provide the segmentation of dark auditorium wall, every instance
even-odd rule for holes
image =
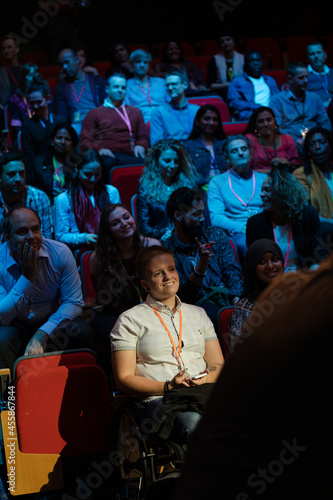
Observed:
[[[328,5],[322,0],[306,5],[304,1],[296,0],[292,2],[285,0],[276,1],[258,0],[220,0],[220,8],[226,11],[218,16],[213,1],[173,0],[156,1],[148,0],[91,0],[91,7],[85,11],[81,9],[79,16],[81,29],[92,47],[95,59],[107,59],[107,48],[114,40],[124,39],[130,43],[139,42],[153,44],[171,37],[194,42],[206,39],[215,38],[222,29],[229,29],[240,38],[248,36],[272,36],[279,39],[288,34],[312,34],[319,36],[332,32],[330,15],[324,15]],[[22,35],[26,20],[30,21],[40,8],[37,0],[0,0],[0,30],[2,34],[9,31]],[[36,35],[24,45],[25,49],[34,50],[45,43],[45,36],[48,26],[38,28]],[[57,2],[63,6],[78,0],[47,0],[52,3]]]

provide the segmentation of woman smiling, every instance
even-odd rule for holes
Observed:
[[[256,214],[248,219],[246,233],[246,241],[248,246],[255,241],[262,238],[267,238],[277,242],[283,252],[286,270],[293,270],[303,267],[307,268],[312,266],[322,259],[322,250],[319,245],[320,227],[320,220],[316,210],[308,204],[305,190],[299,183],[292,174],[283,169],[273,169],[268,175],[262,186],[261,196],[263,212]]]
[[[147,155],[145,166],[140,182],[137,199],[137,210],[138,224],[140,231],[143,235],[156,238],[160,240],[164,235],[167,236],[167,231],[171,232],[172,225],[168,218],[166,211],[166,204],[171,193],[177,188],[186,186],[192,188],[196,186],[197,178],[197,174],[189,155],[180,142],[172,139],[165,139],[157,142],[150,150]]]
[[[245,134],[251,144],[252,153],[251,166],[254,170],[267,173],[276,162],[283,164],[288,168],[290,164],[298,167],[299,163],[297,148],[294,140],[289,134],[281,134],[278,128],[273,110],[268,107],[261,106],[254,111],[251,116]]]

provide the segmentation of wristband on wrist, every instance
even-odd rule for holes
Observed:
[[[204,277],[206,276],[206,272],[204,273],[199,273],[194,266],[193,270],[196,275],[200,277]]]
[[[168,379],[164,384],[164,393],[169,390],[169,386],[170,382]]]

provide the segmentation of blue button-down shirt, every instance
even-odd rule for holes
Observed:
[[[31,324],[46,322],[40,328],[49,335],[53,336],[59,328],[65,327],[69,322],[79,316],[82,310],[83,302],[81,284],[74,258],[69,248],[62,243],[47,239],[43,239],[42,247],[39,251],[37,267],[38,269],[36,278],[33,283],[23,276],[19,265],[15,259],[11,247],[7,242],[0,245],[0,260],[2,264],[0,270],[0,326],[8,326],[15,319]]]
[[[304,126],[309,130],[313,127],[320,126],[325,128],[331,132],[332,127],[323,103],[319,96],[313,92],[306,91],[304,101],[298,101],[290,89],[271,97],[270,106],[274,111],[277,123],[281,133],[290,135],[296,140],[302,137],[301,130]]]
[[[199,106],[191,103],[186,102],[185,106],[180,107],[171,102],[155,109],[152,114],[150,124],[150,142],[152,146],[160,140],[172,138],[180,141],[185,140],[188,138],[191,132],[196,114],[199,109]]]

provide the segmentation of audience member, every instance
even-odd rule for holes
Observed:
[[[203,309],[181,302],[177,295],[179,280],[172,252],[160,246],[151,246],[140,251],[137,261],[137,266],[142,285],[148,294],[146,301],[121,314],[111,333],[111,344],[113,372],[118,389],[141,399],[150,415],[157,420],[164,408],[163,402],[168,401],[168,396],[174,394],[174,389],[189,388],[188,392],[195,397],[196,389],[201,389],[199,399],[205,401],[222,368],[224,360],[213,325]],[[200,414],[193,410],[195,399],[191,399],[188,404],[182,404],[181,412],[172,412],[172,428],[180,443],[185,443],[200,418]],[[199,374],[207,374],[200,378],[193,378]]]
[[[6,241],[0,247],[0,257],[2,264],[0,272],[0,314],[1,320],[0,333],[0,368],[11,368],[18,355],[31,355],[45,352],[49,343],[56,350],[61,350],[65,347],[91,347],[83,341],[88,328],[83,320],[79,319],[83,304],[80,280],[73,256],[66,245],[44,238],[41,233],[41,222],[37,213],[29,208],[21,207],[14,209],[7,215],[4,230]],[[75,326],[67,336],[63,329]],[[61,348],[57,342],[57,335],[61,335]],[[75,323],[69,323],[76,319]]]
[[[149,122],[153,111],[157,106],[162,105],[169,100],[165,85],[165,82],[163,78],[155,77],[149,75],[149,68],[152,58],[150,53],[142,49],[137,49],[130,54],[130,59],[133,69],[133,77],[127,81],[126,95],[124,103],[139,108],[142,113],[145,123]]]
[[[140,110],[133,106],[125,106],[123,103],[126,92],[126,78],[121,74],[114,74],[109,77],[106,88],[108,96],[105,100],[102,106],[90,111],[87,115],[83,123],[80,139],[80,147],[84,150],[89,148],[94,149],[99,152],[103,159],[103,176],[106,181],[110,170],[114,165],[142,164],[145,152],[149,144],[148,132]]]
[[[32,118],[33,110],[28,102],[26,92],[29,85],[34,78],[35,74],[40,76],[37,64],[31,63],[27,63],[21,67],[18,84],[18,88],[16,90],[10,97],[8,103],[8,107],[13,136],[15,140],[20,129],[21,130],[23,121],[28,118]]]
[[[206,90],[205,83],[202,71],[197,66],[194,62],[184,59],[182,46],[178,41],[170,40],[164,44],[162,51],[162,57],[161,61],[154,65],[154,70],[156,75],[165,78],[170,73],[177,71],[184,73],[186,75],[188,84],[187,88],[185,89],[186,95],[197,95]]]
[[[268,106],[270,101],[271,97],[278,93],[279,91],[276,81],[271,77],[262,73],[263,63],[263,55],[257,50],[250,50],[245,53],[244,66],[244,74],[235,78],[230,82],[228,92],[228,102],[229,108],[232,114],[237,120],[244,121],[249,120],[253,110],[261,106]]]
[[[255,499],[268,500],[312,500],[316,498],[326,498],[331,490],[332,450],[332,429],[333,409],[328,395],[332,381],[331,357],[332,347],[332,335],[330,326],[333,320],[332,300],[333,256],[314,273],[299,272],[293,275],[285,274],[268,287],[256,304],[255,311],[250,327],[226,364],[213,391],[204,416],[191,437],[185,465],[181,479],[175,482],[174,495],[169,495],[170,500],[200,500],[204,499],[245,500]],[[266,313],[268,305],[270,313]]]
[[[304,141],[303,154],[303,166],[297,169],[293,173],[294,175],[305,189],[309,203],[316,209],[320,217],[322,228],[322,233],[331,233],[333,228],[333,178],[333,143],[332,134],[322,127],[313,127],[308,133]]]
[[[289,167],[291,165],[295,167],[299,165],[300,162],[296,145],[294,140],[289,134],[281,134],[277,125],[274,113],[272,108],[262,106],[253,111],[248,124],[245,134],[249,140],[251,145],[251,167],[257,171],[267,173],[275,163],[284,164]]]
[[[320,222],[318,214],[314,207],[310,206],[307,201],[306,191],[292,174],[285,169],[274,168],[269,173],[262,185],[261,199],[263,211],[249,218],[247,223],[246,234],[246,241],[248,246],[258,239],[265,238],[275,241],[279,245],[284,256],[284,263],[286,271],[293,271],[300,267],[308,268],[318,263],[322,258],[322,250],[319,245],[320,229]]]
[[[22,144],[23,150],[30,164],[31,169],[36,157],[45,155],[51,143],[51,134],[55,125],[63,122],[63,118],[56,116],[50,111],[49,106],[50,90],[47,82],[43,79],[35,77],[30,83],[27,89],[27,95],[29,104],[33,110],[33,114],[31,118],[24,120],[22,127]]]
[[[197,190],[183,187],[174,191],[170,196],[167,203],[167,213],[174,226],[171,236],[163,241],[164,246],[171,249],[174,255],[177,270],[180,280],[180,288],[178,294],[181,300],[191,304],[197,304],[204,308],[217,331],[218,327],[218,311],[222,306],[237,302],[242,292],[242,275],[240,267],[236,262],[234,253],[229,239],[223,229],[215,227],[205,227],[205,218],[204,214],[205,206],[203,193]],[[215,297],[211,292],[215,291]]]
[[[228,167],[222,150],[224,141],[226,137],[224,132],[220,114],[217,108],[210,104],[205,104],[199,108],[196,115],[191,133],[189,137],[183,144],[190,155],[194,165],[200,177],[197,184],[205,190],[208,190],[208,184],[211,178],[220,173],[226,171]]]
[[[84,45],[79,43],[75,45],[74,49],[78,58],[78,63],[80,68],[85,72],[91,74],[95,76],[99,75],[99,70],[95,67],[94,67],[92,59],[90,54],[88,50]]]
[[[122,42],[115,42],[110,49],[110,61],[111,67],[105,72],[105,77],[107,81],[111,75],[115,73],[119,73],[124,75],[127,80],[133,77],[133,68],[130,61],[130,51],[126,43]]]
[[[58,195],[55,200],[55,238],[63,243],[66,243],[73,251],[77,260],[85,250],[92,249],[97,240],[97,236],[100,217],[103,210],[108,204],[120,202],[120,198],[118,190],[114,187],[110,185],[105,185],[102,176],[102,161],[99,155],[93,150],[89,150],[84,153],[73,172],[72,179],[68,190]]]
[[[79,59],[76,53],[73,49],[67,48],[61,51],[58,58],[64,76],[55,87],[53,93],[55,110],[56,114],[70,123],[75,129],[78,135],[80,135],[83,121],[89,111],[101,105],[106,97],[105,86],[105,80],[100,76],[85,72],[79,65]]]
[[[11,151],[0,155],[0,241],[3,241],[3,223],[6,215],[11,210],[17,206],[25,206],[34,210],[40,219],[40,227],[42,236],[48,238],[52,238],[53,230],[52,226],[50,202],[46,194],[42,191],[26,184],[25,180],[26,176],[25,161],[24,155],[20,152]]]
[[[259,212],[261,204],[260,193],[261,186],[266,177],[263,173],[253,171],[250,166],[251,153],[249,140],[245,137],[240,135],[235,135],[227,137],[224,145],[223,150],[229,166],[228,171],[220,175],[213,177],[209,184],[208,193],[208,206],[212,225],[223,228],[235,243],[241,263],[243,263],[247,247],[246,244],[246,223],[251,214]]]
[[[188,102],[185,95],[186,90],[188,86],[187,78],[184,73],[178,71],[174,71],[167,74],[165,80],[167,91],[170,97],[170,102],[156,108],[151,115],[150,128],[150,142],[152,146],[162,139],[176,139],[182,141],[187,139],[191,132],[196,114],[200,106]]]
[[[45,156],[36,158],[31,173],[27,178],[29,183],[43,190],[48,196],[52,204],[56,196],[68,189],[68,182],[74,167],[74,163],[78,156],[75,149],[78,143],[78,138],[75,129],[66,123],[59,123],[54,128],[51,134],[51,145]]]
[[[96,311],[90,324],[105,347],[108,354],[107,363],[110,364],[110,332],[121,313],[142,302],[146,296],[146,292],[142,287],[136,269],[136,258],[140,249],[153,245],[160,245],[158,240],[141,236],[137,229],[135,221],[127,207],[119,202],[106,207],[101,214],[97,242],[94,250],[89,257],[89,270],[96,293],[96,305],[102,306],[102,311]]]
[[[141,234],[161,240],[162,237],[167,237],[170,233],[172,229],[172,224],[167,215],[166,208],[166,204],[170,194],[178,188],[185,186],[193,188],[197,185],[197,174],[190,157],[181,143],[172,139],[158,141],[149,151],[147,155],[144,169],[140,181],[136,202],[138,225]]]
[[[308,68],[308,81],[307,90],[317,93],[322,100],[326,108],[329,104],[333,95],[333,70],[326,65],[325,63],[327,56],[321,43],[319,42],[312,42],[307,45]]]
[[[0,108],[3,109],[8,102],[9,98],[16,90],[19,86],[19,80],[21,67],[19,58],[20,52],[20,44],[18,38],[14,37],[10,34],[4,35],[1,40],[1,51],[6,63],[5,66],[0,67]]]
[[[270,102],[270,106],[274,112],[279,130],[284,134],[288,134],[292,136],[297,144],[300,156],[302,155],[302,149],[305,136],[308,130],[315,126],[321,126],[331,131],[332,127],[323,103],[320,97],[316,93],[307,91],[308,73],[306,65],[301,62],[288,63],[287,72],[287,79],[289,84],[289,88],[272,97]]]
[[[232,34],[228,31],[224,31],[219,38],[218,42],[221,47],[221,52],[217,53],[209,60],[207,70],[207,85],[209,89],[215,93],[221,93],[222,97],[227,101],[227,93],[230,81],[234,78],[243,75],[244,71],[244,55],[235,50],[235,40]]]
[[[229,347],[233,349],[238,340],[243,328],[259,297],[265,289],[269,285],[284,272],[284,258],[280,248],[274,241],[267,239],[259,239],[252,243],[247,250],[244,263],[244,290],[240,300],[236,303],[228,324],[228,339]]]

